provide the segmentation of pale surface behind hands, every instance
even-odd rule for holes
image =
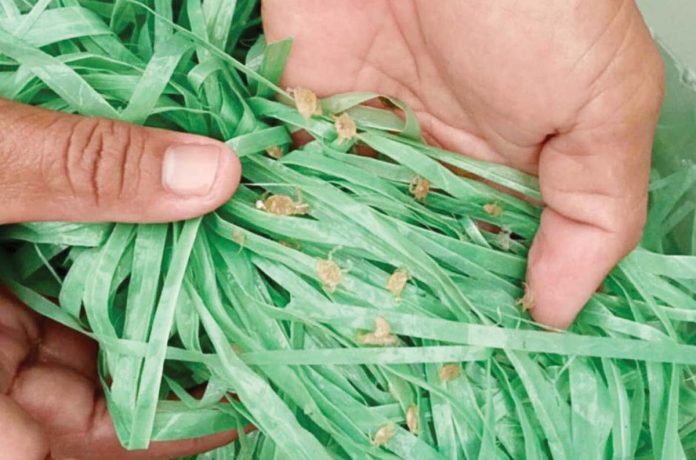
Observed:
[[[663,40],[683,63],[692,69],[696,69],[696,3],[692,0],[638,0],[638,4],[648,24],[656,35]]]

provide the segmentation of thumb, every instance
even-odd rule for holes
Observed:
[[[662,94],[662,74],[659,62],[653,61],[642,79],[637,72],[624,82],[616,82],[586,105],[573,129],[552,138],[543,147],[539,159],[539,177],[542,196],[547,206],[542,213],[541,225],[530,250],[527,271],[527,287],[532,305],[531,315],[538,323],[557,328],[568,327],[608,273],[640,240],[646,216],[651,147]],[[650,55],[641,62],[651,61]]]
[[[209,212],[222,204],[232,195],[240,180],[239,160],[225,144],[205,137],[137,126],[104,118],[89,118],[45,110],[0,99],[0,198],[0,224],[28,221],[83,221],[157,222],[180,220]]]

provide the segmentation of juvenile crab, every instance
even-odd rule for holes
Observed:
[[[314,92],[306,88],[298,87],[287,91],[293,96],[296,107],[299,113],[307,120],[314,115],[322,115],[322,108],[318,98]]]
[[[411,405],[408,409],[406,413],[406,420],[407,426],[409,430],[412,434],[416,434],[418,431],[418,409],[416,405]]]
[[[381,316],[377,316],[375,319],[375,328],[374,332],[359,332],[356,337],[356,342],[362,345],[385,346],[397,346],[400,342],[399,337],[391,333],[391,328],[386,319]]]
[[[232,234],[232,240],[236,243],[241,247],[243,247],[245,243],[246,239],[246,235],[240,230],[239,229],[235,229]]]
[[[379,447],[385,444],[395,435],[396,431],[396,425],[392,422],[388,422],[379,428],[375,434],[372,440],[372,444],[377,447]]]
[[[500,204],[496,203],[488,203],[483,206],[484,211],[489,215],[493,217],[498,217],[502,215],[503,211],[502,207]]]
[[[277,215],[284,216],[305,215],[309,213],[310,209],[309,205],[303,202],[301,191],[297,190],[297,199],[293,200],[290,196],[281,194],[272,195],[262,200],[258,200],[256,203],[256,208]]]
[[[522,311],[528,311],[534,308],[535,304],[534,294],[525,282],[525,289],[524,294],[517,302],[521,307]]]
[[[340,249],[340,247],[336,247],[330,251],[326,259],[320,258],[317,259],[315,268],[317,277],[322,284],[322,286],[326,292],[333,293],[344,280],[344,274],[351,270],[351,265],[349,260],[347,266],[343,268],[333,259],[333,254]]]
[[[392,294],[396,299],[400,299],[401,295],[407,284],[410,277],[407,271],[403,269],[397,269],[388,277],[386,285],[387,288]]]
[[[438,374],[439,377],[442,382],[446,382],[450,381],[455,380],[459,377],[461,373],[461,369],[459,365],[454,363],[450,363],[444,365],[439,369]]]
[[[272,146],[266,149],[266,151],[269,157],[276,159],[280,159],[283,155],[283,153],[282,149],[278,146]]]
[[[511,248],[513,240],[512,237],[512,232],[508,227],[504,227],[496,234],[496,241],[499,247],[505,251],[509,251]]]
[[[327,259],[318,259],[316,266],[317,275],[325,290],[330,293],[333,293],[341,282],[343,278],[343,273],[339,265],[330,257]]]
[[[336,131],[338,136],[337,139],[338,144],[340,144],[347,140],[349,140],[356,136],[357,132],[357,127],[353,119],[348,114],[348,113],[344,113],[339,116],[334,117],[334,123]]]
[[[430,189],[430,181],[424,178],[419,176],[414,176],[409,183],[409,192],[413,195],[416,200],[420,201],[424,201],[429,193]]]

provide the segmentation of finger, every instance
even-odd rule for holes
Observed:
[[[41,363],[53,364],[65,367],[73,370],[92,381],[97,381],[97,362],[98,346],[96,342],[85,335],[46,318],[42,318],[39,323],[41,330],[41,339],[37,348],[35,360]]]
[[[0,99],[0,195],[3,205],[0,209],[0,223],[47,220],[85,221],[161,222],[189,218],[213,210],[229,198],[239,183],[240,167],[238,159],[225,144],[205,137],[131,125],[126,123],[100,118],[89,118],[45,110]]]
[[[108,413],[105,401],[102,397],[94,380],[87,378],[74,370],[51,364],[38,364],[20,371],[9,394],[32,417],[41,423],[50,442],[51,455],[57,458],[89,459],[96,458],[107,460],[165,459],[189,455],[214,449],[236,439],[236,432],[226,432],[200,438],[170,442],[154,442],[148,450],[130,452],[122,448],[118,441],[112,421]]]
[[[97,344],[86,336],[44,317],[36,317],[33,312],[14,297],[0,288],[0,393],[5,393],[22,365],[26,365],[29,357],[32,362],[52,363],[70,368],[95,381],[97,380],[96,368]]]
[[[40,333],[33,320],[31,313],[13,297],[6,293],[0,288],[0,394],[6,393],[10,387],[20,367],[30,355],[33,346],[39,339]]]
[[[620,81],[615,81],[584,108],[574,129],[549,140],[541,151],[539,175],[542,196],[547,206],[542,215],[541,224],[530,251],[527,274],[528,289],[533,301],[532,317],[540,323],[562,329],[571,324],[578,313],[609,272],[640,240],[646,215],[651,146],[662,93],[662,72],[657,53],[639,58],[641,68],[635,69],[632,75],[619,74]]]
[[[0,395],[0,438],[0,460],[44,460],[49,455],[49,448],[47,440],[41,428],[37,422],[33,419],[12,400],[4,395]]]
[[[146,459],[178,457],[210,450],[236,439],[236,432],[227,432],[201,438],[171,442],[154,442],[149,450],[128,453],[120,446],[95,377],[96,361],[96,346],[89,338],[46,319],[36,321],[31,312],[12,296],[0,290],[0,393],[8,393],[14,400],[1,395],[0,406],[0,427],[6,427],[5,422],[12,422],[13,430],[0,430],[0,446],[18,446],[19,450],[6,452],[27,452],[28,458],[45,458],[49,443],[54,458]],[[25,363],[30,353],[34,355],[31,366]],[[24,446],[25,441],[36,447],[35,451]],[[24,459],[20,454],[7,458]],[[0,460],[4,452],[0,448]]]
[[[104,399],[100,398],[94,404],[92,425],[87,433],[83,434],[63,437],[54,450],[67,458],[86,459],[98,458],[104,460],[150,460],[178,458],[205,452],[218,448],[236,440],[238,434],[234,431],[229,431],[198,438],[163,442],[152,442],[147,450],[128,451],[122,447],[117,438],[113,424],[108,412]]]
[[[20,459],[25,460],[44,460],[48,454],[48,442],[40,425],[10,398],[6,394],[12,387],[16,374],[29,355],[32,348],[32,343],[38,340],[39,332],[34,325],[31,317],[23,306],[0,288],[0,460]]]

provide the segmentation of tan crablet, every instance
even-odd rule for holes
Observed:
[[[348,114],[348,113],[344,113],[339,116],[334,117],[334,123],[337,134],[337,143],[340,144],[355,137],[357,134],[357,127],[353,119]]]
[[[329,255],[329,259],[317,259],[316,268],[317,275],[325,290],[330,293],[334,292],[342,281],[343,277],[343,272],[339,265]]]
[[[359,332],[356,336],[356,342],[362,345],[385,346],[395,346],[399,345],[400,341],[399,337],[391,333],[391,327],[385,318],[381,316],[377,316],[375,319],[375,330],[372,332]]]
[[[409,430],[412,434],[417,434],[418,430],[418,409],[416,405],[411,405],[406,412],[406,423]]]
[[[377,447],[385,445],[396,433],[397,426],[392,422],[387,422],[378,429],[374,436],[372,440],[372,444]]]
[[[439,377],[442,382],[446,382],[455,380],[459,377],[461,373],[461,369],[459,365],[454,363],[450,363],[444,365],[439,369],[438,374]]]
[[[316,94],[307,88],[298,87],[293,89],[288,89],[288,91],[293,97],[297,111],[299,112],[301,116],[307,120],[311,118],[314,115],[321,115],[323,113],[320,101]]]
[[[529,286],[525,282],[525,289],[524,294],[521,298],[516,301],[520,305],[523,312],[528,311],[533,309],[535,305],[535,300],[534,295],[532,291]]]
[[[281,216],[288,216],[305,215],[309,213],[310,209],[309,205],[303,202],[301,193],[298,189],[296,200],[287,195],[280,194],[272,195],[262,200],[258,200],[256,203],[256,208],[267,212],[273,214]]]
[[[413,196],[417,200],[421,202],[425,200],[430,191],[431,182],[426,179],[420,176],[413,177],[409,183],[409,191]]]
[[[497,203],[488,203],[483,206],[484,211],[489,215],[493,217],[500,217],[503,213],[503,209],[501,205]]]
[[[397,269],[391,274],[387,280],[386,286],[387,288],[397,300],[399,300],[410,278],[409,274],[406,270],[402,269]]]
[[[266,149],[266,152],[268,156],[275,159],[279,159],[283,156],[283,152],[281,148],[278,146],[271,146]]]

